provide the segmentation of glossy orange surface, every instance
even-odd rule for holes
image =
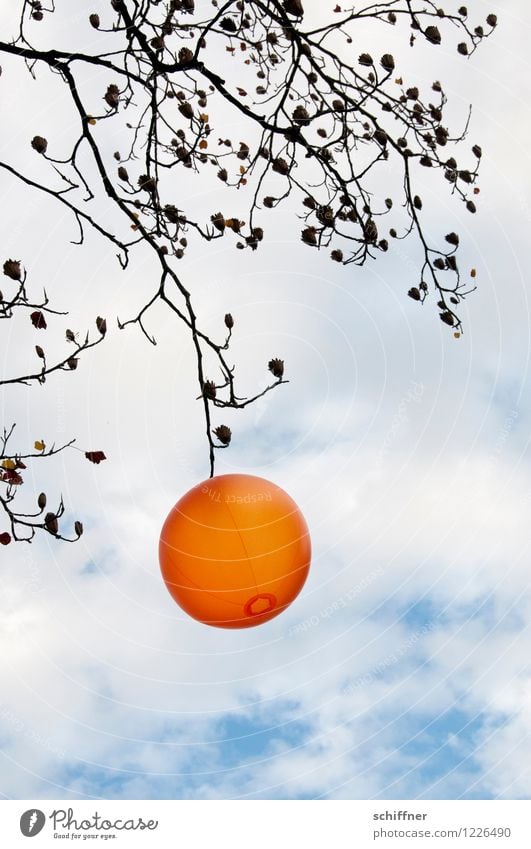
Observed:
[[[226,628],[244,628],[258,625],[280,614],[298,595],[307,577],[311,555],[310,537],[305,520],[293,499],[279,487],[264,479],[252,475],[230,474],[211,478],[197,485],[182,497],[168,515],[161,532],[159,554],[162,575],[173,598],[189,615],[206,624]]]

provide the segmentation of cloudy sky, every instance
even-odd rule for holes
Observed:
[[[179,495],[209,474],[189,340],[164,309],[154,313],[149,325],[159,344],[153,349],[135,329],[118,331],[114,318],[128,318],[155,284],[153,263],[142,251],[124,275],[111,248],[91,233],[82,248],[68,244],[77,234],[69,216],[2,175],[0,184],[3,258],[22,258],[37,293],[43,287],[71,315],[51,321],[46,343],[60,351],[65,326],[83,332],[104,314],[111,327],[105,344],[84,356],[75,374],[62,374],[33,389],[15,386],[2,397],[4,424],[16,423],[16,450],[76,437],[81,449],[104,449],[108,462],[93,467],[74,449],[27,471],[26,497],[45,489],[51,502],[63,493],[70,521],[82,517],[86,533],[77,545],[58,544],[49,538],[2,549],[1,596],[0,792],[6,798],[528,798],[531,791],[531,676],[529,668],[529,517],[531,509],[529,363],[530,323],[526,266],[531,212],[529,146],[530,75],[525,56],[530,35],[526,3],[468,2],[478,21],[493,10],[500,17],[497,32],[467,63],[448,47],[427,53],[431,66],[409,54],[406,33],[397,67],[414,82],[444,80],[457,117],[474,104],[469,140],[484,147],[477,216],[465,215],[444,188],[425,187],[435,224],[461,233],[461,265],[477,269],[478,289],[464,307],[465,335],[456,341],[428,302],[423,309],[406,296],[417,254],[408,243],[362,269],[341,268],[299,243],[299,221],[280,216],[264,222],[269,238],[261,253],[238,252],[229,244],[191,251],[180,267],[206,326],[214,332],[229,309],[236,319],[233,355],[246,390],[267,381],[267,360],[282,356],[290,382],[231,420],[235,443],[219,457],[217,473],[245,471],[274,480],[297,500],[310,526],[315,555],[303,593],[286,613],[260,628],[229,632],[196,624],[174,604],[159,575],[157,546],[161,523]],[[27,143],[36,132],[59,141],[68,136],[68,113],[52,82],[39,89],[7,59],[0,80],[1,158],[36,168]],[[29,363],[38,331],[16,324],[3,328],[2,375]],[[62,37],[86,26],[86,4],[77,3],[67,24],[54,23]],[[195,200],[207,210],[219,208],[219,187],[201,185]],[[0,0],[3,38],[13,33],[12,2]],[[381,31],[376,49],[389,47]]]

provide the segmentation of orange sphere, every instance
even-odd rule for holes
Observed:
[[[241,474],[228,474],[209,479],[195,486],[178,501],[168,516],[161,531],[159,554],[162,575],[173,598],[189,615],[206,624],[226,628],[244,628],[258,625],[280,614],[299,594],[309,571],[311,548],[308,527],[298,507],[289,495],[276,485],[259,477]]]

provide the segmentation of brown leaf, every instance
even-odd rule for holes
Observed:
[[[105,453],[102,451],[91,451],[85,452],[85,456],[91,463],[98,464],[103,461],[107,459]]]

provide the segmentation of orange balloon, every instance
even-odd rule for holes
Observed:
[[[208,625],[226,628],[245,628],[261,624],[280,614],[298,595],[308,574],[311,555],[311,546],[308,528],[303,516],[293,499],[277,485],[259,477],[241,474],[228,474],[209,479],[197,485],[182,497],[172,509],[162,528],[159,547],[159,556],[162,574],[169,591],[177,603],[192,617]]]

